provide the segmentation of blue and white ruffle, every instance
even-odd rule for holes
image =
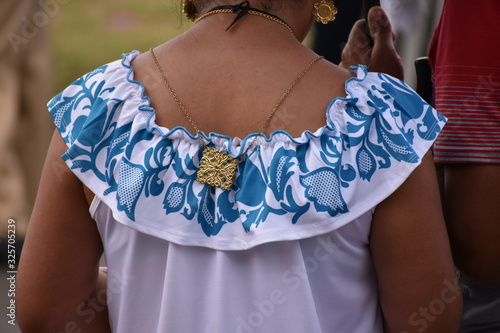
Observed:
[[[155,125],[155,113],[141,83],[134,80],[131,62],[139,52],[131,52],[118,61],[103,66],[80,78],[49,102],[49,111],[68,148],[63,158],[76,175],[110,208],[116,220],[137,230],[175,243],[227,250],[242,250],[267,242],[312,237],[338,228],[373,208],[393,192],[418,165],[445,123],[445,118],[425,102],[403,82],[383,74],[366,72],[363,66],[352,68],[358,75],[346,82],[347,98],[335,98],[327,109],[325,126],[314,132],[305,131],[299,138],[294,138],[284,131],[275,131],[268,139],[260,133],[255,145],[240,161],[231,192],[195,182],[202,149],[199,138],[192,135],[182,126],[169,129]],[[203,137],[211,146],[227,151],[233,156],[240,156],[257,134],[251,134],[242,140],[212,133]]]

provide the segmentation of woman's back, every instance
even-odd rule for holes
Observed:
[[[114,329],[118,332],[279,332],[381,332],[383,319],[395,332],[410,330],[412,311],[442,293],[442,281],[454,277],[431,164],[427,153],[445,120],[402,82],[385,74],[368,73],[362,65],[350,72],[323,61],[299,43],[311,26],[314,0],[292,1],[281,1],[277,13],[294,28],[297,41],[284,24],[248,14],[226,32],[235,15],[212,15],[202,20],[182,36],[155,49],[159,69],[155,64],[153,52],[140,55],[135,51],[80,78],[49,102],[49,109],[60,135],[55,135],[44,176],[31,234],[36,236],[28,245],[20,276],[24,290],[20,298],[26,300],[30,291],[37,290],[36,303],[24,302],[25,324],[33,331],[61,329],[61,321],[75,320],[94,332]],[[103,247],[109,267],[107,291],[110,323],[92,307],[102,296],[103,273],[96,270]],[[224,171],[235,165],[232,183],[226,188],[206,182],[202,170]],[[432,326],[441,333],[453,326],[460,303],[449,304]],[[52,278],[62,257],[72,265],[56,280]],[[265,136],[256,133],[278,105]],[[52,243],[47,261],[38,260],[41,246]],[[82,191],[82,183],[95,197],[89,210]],[[36,283],[25,272],[32,266],[38,273]],[[45,309],[48,297],[58,306]],[[207,11],[213,2],[208,0],[200,10]],[[171,88],[160,78],[163,71]],[[385,39],[392,43],[390,27]],[[68,166],[73,172],[56,172]],[[292,85],[304,73],[297,86]]]
[[[141,56],[134,52],[83,77],[50,102],[52,114],[63,137],[72,146],[65,157],[88,188],[96,195],[90,211],[100,233],[108,264],[110,291],[108,305],[114,329],[120,332],[135,331],[138,324],[152,332],[173,331],[214,331],[204,323],[218,324],[229,332],[260,327],[266,331],[276,331],[288,313],[295,313],[307,302],[307,309],[288,330],[320,332],[346,329],[351,332],[382,331],[381,318],[378,308],[377,279],[369,245],[374,208],[397,188],[419,163],[443,122],[410,88],[389,76],[367,73],[362,67],[344,84],[347,97],[331,99],[320,114],[323,121],[314,132],[306,132],[294,138],[283,132],[277,132],[270,138],[258,137],[252,147],[252,136],[243,142],[216,134],[204,136],[204,143],[240,156],[233,186],[227,191],[194,181],[202,142],[175,123],[169,128],[158,124],[155,114],[130,64]],[[269,296],[276,301],[276,316],[260,320],[264,314],[253,309]],[[188,306],[204,320],[194,321],[185,318]],[[140,321],[133,315],[138,305],[147,313]],[[342,321],[349,314],[367,317],[362,321]],[[184,115],[175,102],[168,107]]]
[[[198,127],[207,135],[212,132],[242,139],[248,134],[257,132],[292,82],[316,56],[313,52],[306,48],[285,28],[277,25],[278,31],[247,22],[233,27],[227,32],[220,28],[230,24],[232,15],[220,19],[213,29],[195,27],[179,37],[159,47],[155,52],[168,80]],[[266,136],[276,130],[284,130],[297,138],[304,130],[314,131],[325,125],[326,108],[333,98],[345,96],[345,82],[352,74],[324,60],[312,67],[281,105],[265,131]],[[146,53],[137,58],[133,63],[135,78],[143,83],[157,113],[157,124],[170,129],[180,125],[186,128],[194,135],[194,129],[171,95],[161,78],[150,54]],[[248,15],[244,19],[250,21],[264,19]],[[197,24],[213,25],[207,20]],[[273,28],[274,22],[268,22]]]
[[[368,207],[364,214],[339,230],[302,240],[266,243],[246,251],[220,251],[221,242],[215,242],[212,249],[181,246],[125,227],[115,220],[109,208],[98,199],[91,210],[99,228],[107,257],[109,280],[115,287],[107,302],[112,317],[121,319],[113,323],[114,331],[133,332],[140,328],[153,332],[185,331],[194,332],[251,332],[255,331],[324,332],[342,329],[351,332],[382,332],[382,318],[378,310],[377,281],[368,246],[372,212]],[[156,57],[172,88],[198,128],[207,135],[211,132],[241,139],[258,131],[290,85],[316,55],[302,46],[291,34],[285,43],[280,31],[274,43],[271,35],[268,41],[249,24],[250,30],[243,27],[229,32],[219,31],[210,40],[191,31],[155,50]],[[319,61],[305,75],[280,106],[265,132],[266,136],[277,130],[287,131],[292,138],[300,138],[305,131],[316,132],[327,125],[328,106],[337,97],[346,97],[346,81],[354,75],[325,61]],[[135,80],[142,83],[156,113],[155,124],[166,130],[181,126],[195,135],[195,130],[162,79],[151,52],[137,56],[131,63]],[[345,316],[360,317],[369,314],[364,321],[340,323]],[[133,315],[138,306],[144,311],[140,322]],[[196,320],[186,320],[183,315],[188,308]],[[303,314],[290,319],[290,314],[298,312]],[[270,178],[277,179],[280,175],[271,173]],[[131,256],[123,257],[123,251],[130,252]],[[164,253],[164,257],[156,257],[157,253]],[[147,277],[141,277],[142,272],[148,272]],[[305,166],[307,161],[298,161]]]

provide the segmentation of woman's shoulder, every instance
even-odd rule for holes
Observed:
[[[89,119],[99,118],[107,114],[114,113],[115,109],[125,101],[133,107],[126,108],[132,110],[137,109],[142,105],[149,104],[143,97],[143,88],[142,84],[134,80],[133,70],[130,62],[140,54],[137,50],[122,55],[122,59],[116,60],[101,66],[85,74],[74,81],[48,102],[47,106],[57,128],[63,136],[67,144],[72,144],[75,135],[80,132]]]
[[[419,127],[421,131],[426,132],[431,129],[423,125],[430,121],[443,124],[446,122],[446,118],[436,111],[426,102],[409,86],[403,81],[383,73],[372,72],[368,72],[367,67],[362,65],[358,65],[350,68],[354,76],[345,82],[345,88],[347,95],[345,98],[335,98],[332,102],[330,108],[330,118],[336,113],[346,113],[345,118],[353,118],[352,120],[356,122],[363,121],[369,121],[375,116],[381,116],[388,121],[395,121],[402,126],[410,122],[415,124],[422,123]],[[438,134],[439,130],[428,134],[433,137],[427,137],[432,140]]]
[[[133,74],[131,62],[141,54],[137,50],[129,53],[124,53],[121,58],[102,65],[92,70],[78,78],[65,88],[49,102],[49,109],[51,103],[57,102],[61,97],[70,95],[77,91],[81,91],[82,89],[103,88],[105,85],[108,90],[111,85],[116,85],[128,82],[133,82]]]

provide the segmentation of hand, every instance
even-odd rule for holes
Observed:
[[[370,41],[364,30],[365,24],[365,20],[358,20],[352,28],[348,41],[342,52],[342,61],[339,65],[347,69],[351,66],[360,64],[368,66],[369,71],[385,73],[403,80],[404,76],[403,64],[394,46],[395,35],[392,30],[390,22],[386,14],[382,8],[377,6],[372,8],[369,12],[368,17],[368,21],[373,40],[373,46],[370,45]]]
[[[108,271],[108,267],[104,267],[103,266],[99,267],[98,277],[95,290],[94,291],[95,294],[97,294],[101,292],[105,292],[107,289],[107,283]]]

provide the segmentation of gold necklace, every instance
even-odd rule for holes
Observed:
[[[204,140],[200,130],[193,120],[173,89],[166,77],[155,55],[153,49],[149,49],[158,71],[162,79],[179,107],[195,130],[201,141],[204,147],[196,180],[201,183],[218,187],[224,190],[229,190],[233,184],[233,180],[238,162],[238,158],[234,158],[227,152],[220,151],[212,147],[208,147]],[[263,124],[255,135],[251,143],[245,150],[242,155],[246,155],[250,148],[253,147],[258,137],[267,126],[280,106],[293,89],[299,82],[302,78],[315,63],[324,57],[318,56],[306,66],[304,70],[297,76],[281,97]]]
[[[293,35],[295,35],[293,30],[290,25],[283,20],[278,17],[263,12],[250,9],[248,9],[247,12],[248,14],[262,17],[280,24],[287,28],[291,33]],[[195,24],[207,17],[215,14],[226,13],[236,13],[231,9],[216,9],[218,10],[214,10],[210,11],[196,19]]]

